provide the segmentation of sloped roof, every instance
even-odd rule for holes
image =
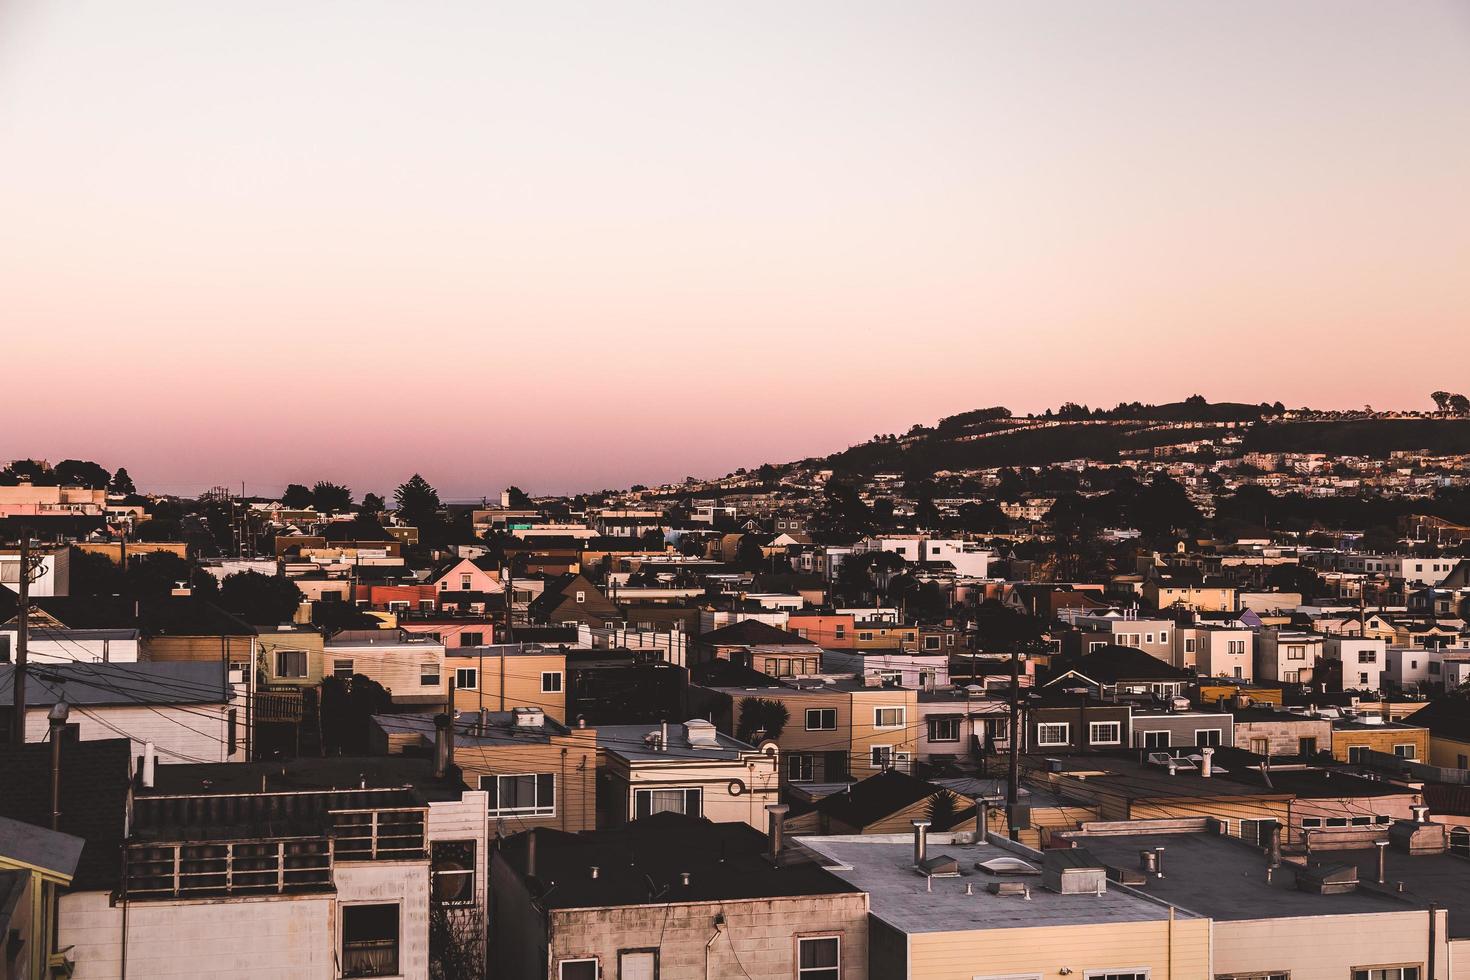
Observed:
[[[1435,699],[1403,720],[1407,723],[1428,728],[1432,735],[1457,741],[1470,742],[1470,698],[1451,694]]]
[[[1161,680],[1182,681],[1192,679],[1192,675],[1161,660],[1138,648],[1109,644],[1080,657],[1060,659],[1053,664],[1051,683],[1071,669],[1099,683],[1110,684],[1128,680]]]
[[[937,793],[946,792],[945,788],[917,778],[894,769],[890,769],[853,784],[844,790],[825,797],[816,803],[816,809],[821,813],[854,828],[862,828],[881,820]]]
[[[701,634],[698,641],[709,646],[803,646],[817,648],[815,643],[793,632],[775,627],[761,621],[752,619],[739,622]]]
[[[131,742],[126,738],[63,743],[62,749],[60,831],[85,840],[73,883],[73,890],[111,889],[118,882],[131,763]],[[45,828],[51,825],[51,745],[30,742],[26,746],[0,748],[0,815]]]

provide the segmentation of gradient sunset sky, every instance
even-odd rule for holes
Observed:
[[[8,396],[0,456],[79,457],[128,468],[142,488],[186,492],[222,483],[264,493],[321,477],[384,493],[417,469],[448,497],[478,496],[514,482],[535,493],[650,483],[816,454],[973,407],[1174,400],[1189,395],[1325,407],[1428,406],[1431,389],[1470,390],[1470,7],[1461,0],[1114,0],[963,2],[267,2],[4,0],[0,4],[0,321]]]

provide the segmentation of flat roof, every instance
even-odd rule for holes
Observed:
[[[1140,869],[1140,851],[1164,848],[1164,877],[1147,877],[1145,885],[1132,886],[1163,901],[1223,922],[1290,917],[1404,911],[1424,906],[1418,902],[1361,888],[1350,893],[1325,895],[1301,890],[1297,887],[1298,865],[1286,862],[1272,874],[1272,881],[1266,882],[1267,857],[1261,849],[1226,835],[1201,831],[1179,833],[1079,834],[1070,836],[1099,860],[1112,867],[1131,870]],[[1337,851],[1325,853],[1325,864],[1346,863]],[[1376,875],[1376,862],[1374,874],[1359,879],[1371,881]]]
[[[913,867],[913,841],[910,834],[796,838],[800,844],[831,862],[825,866],[834,874],[870,894],[870,913],[902,933],[928,933],[1158,921],[1170,918],[1167,906],[1110,884],[1103,894],[1062,895],[1043,889],[1041,874],[1026,877],[994,876],[976,865],[997,858],[1019,858],[1041,871],[1044,857],[1030,849],[1000,841],[984,844],[966,843],[967,834],[929,834],[929,857],[945,856],[957,860],[960,877],[936,877],[929,881]],[[1014,895],[993,895],[985,887],[994,882],[1024,882],[1030,887],[1030,900]],[[1180,917],[1197,918],[1195,914],[1181,911]],[[967,884],[973,893],[965,894]]]
[[[628,759],[640,761],[705,760],[738,760],[742,754],[756,751],[755,747],[718,732],[711,726],[708,734],[714,741],[713,745],[698,747],[691,743],[686,725],[681,723],[670,723],[666,727],[668,742],[665,750],[660,751],[644,740],[649,734],[661,732],[660,725],[655,723],[598,726],[596,730],[597,745]]]

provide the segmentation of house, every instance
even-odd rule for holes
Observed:
[[[1125,702],[1108,702],[1058,691],[1028,697],[1023,718],[1020,751],[1028,753],[1063,753],[1118,749],[1126,746],[1130,730],[1131,706]]]
[[[1445,653],[1439,650],[1410,647],[1391,646],[1385,651],[1382,677],[1382,688],[1386,691],[1415,693],[1443,689],[1443,664]]]
[[[1356,763],[1367,763],[1369,753],[1378,753],[1412,761],[1428,761],[1430,757],[1430,730],[1424,727],[1400,721],[1389,721],[1376,714],[1361,714],[1354,718],[1337,718],[1332,721],[1331,753],[1339,762]]]
[[[1136,748],[1154,750],[1181,747],[1230,747],[1235,745],[1234,716],[1227,712],[1153,707],[1134,707],[1130,721],[1131,731],[1129,744]]]
[[[301,688],[318,686],[323,678],[325,641],[320,629],[305,625],[284,625],[275,627],[261,627],[257,628],[258,661],[267,683],[274,687]]]
[[[1364,691],[1379,691],[1382,687],[1382,677],[1387,661],[1387,641],[1381,638],[1351,636],[1340,634],[1333,634],[1325,637],[1323,654],[1327,659],[1341,662],[1343,688]]]
[[[1277,629],[1262,629],[1257,638],[1255,680],[1260,681],[1273,681],[1285,684],[1306,684],[1312,681],[1317,659],[1325,655],[1325,637],[1319,634]]]
[[[139,659],[140,633],[136,628],[109,628],[71,629],[63,627],[33,627],[28,630],[27,655],[30,663],[107,662],[135,662]],[[17,629],[14,625],[0,628],[0,664],[12,662],[17,642]]]
[[[1433,765],[1447,768],[1470,769],[1470,700],[1458,693],[1450,693],[1439,697],[1404,719],[1409,724],[1427,728],[1430,734],[1430,746],[1427,761]]]
[[[514,836],[492,855],[491,954],[502,980],[601,980],[667,977],[740,977],[752,980],[868,980],[867,897],[861,889],[781,848],[780,834],[771,840],[742,822],[716,823],[664,812],[617,828],[575,835],[542,829]]]
[[[1185,669],[1194,669],[1199,676],[1228,678],[1250,682],[1254,676],[1254,632],[1242,625],[1231,626],[1191,622],[1177,624],[1173,634],[1173,665]]]
[[[920,761],[944,762],[1009,751],[1010,706],[1008,700],[966,687],[953,686],[919,691],[917,695],[917,753]]]
[[[1042,853],[995,835],[977,843],[972,833],[933,833],[920,825],[912,833],[796,838],[801,846],[822,856],[833,874],[869,895],[868,976],[890,980],[970,980],[974,978],[1055,978],[1071,976],[1102,980],[1208,976],[1210,959],[1210,922],[1187,906],[1162,902],[1110,880],[1109,870],[1082,850]]]
[[[917,691],[883,686],[872,680],[817,679],[780,683],[776,686],[740,686],[690,685],[691,714],[711,714],[721,730],[757,744],[767,735],[779,744],[786,780],[793,782],[835,782],[864,777],[889,768],[910,771],[917,748]],[[767,702],[776,702],[786,713],[786,720],[779,730],[761,734],[759,727],[771,725]],[[751,728],[750,739],[741,733]]]
[[[1286,711],[1277,706],[1252,706],[1233,709],[1235,745],[1263,758],[1299,757],[1305,759],[1314,756],[1319,752],[1330,752],[1333,744],[1333,727],[1331,719]]]
[[[0,817],[0,933],[6,940],[0,965],[6,978],[51,977],[53,965],[64,969],[66,954],[60,952],[54,940],[59,910],[59,896],[72,882],[86,842],[80,838],[5,817]]]
[[[533,622],[554,625],[582,623],[597,627],[613,627],[623,620],[622,611],[580,573],[568,573],[547,580],[541,594],[532,600],[528,608],[528,615]]]
[[[595,728],[568,728],[546,717],[538,708],[521,708],[506,712],[487,711],[459,714],[450,726],[447,716],[420,714],[374,715],[373,748],[381,754],[424,754],[436,750],[442,731],[450,736],[450,757],[468,786],[488,793],[487,812],[498,833],[514,833],[536,826],[554,827],[571,832],[592,829],[596,824],[595,788],[597,760]]]
[[[1173,620],[1166,618],[1139,618],[1133,609],[1122,615],[1096,613],[1078,617],[1075,622],[1076,630],[1062,635],[1062,654],[1076,657],[1106,646],[1125,646],[1140,650],[1159,660],[1169,663],[1173,662]]]
[[[1142,586],[1142,597],[1156,609],[1163,611],[1173,608],[1178,608],[1209,612],[1233,612],[1236,608],[1236,589],[1232,586],[1205,580],[1191,581],[1186,576],[1164,575],[1146,579]]]
[[[1129,699],[1170,699],[1184,696],[1194,684],[1194,677],[1184,670],[1156,658],[1137,648],[1117,645],[1101,645],[1082,656],[1065,656],[1052,662],[1050,678],[1042,687],[1057,690],[1084,688],[1095,697],[1113,697]]]
[[[506,712],[519,707],[538,708],[554,721],[565,724],[567,720],[567,674],[565,648],[536,644],[515,643],[490,646],[454,647],[445,649],[445,666],[453,685],[454,707],[461,712],[477,712],[483,710]]]
[[[1435,858],[1412,856],[1390,845],[1384,856],[1388,880],[1408,885],[1402,892],[1378,885],[1376,850],[1334,852],[1322,858],[1273,858],[1269,848],[1219,834],[1207,817],[1089,823],[1064,838],[1113,870],[1136,891],[1168,906],[1185,907],[1211,920],[1211,972],[1218,977],[1348,978],[1368,976],[1422,978],[1429,964],[1438,961],[1446,976],[1470,933],[1458,916],[1467,894],[1463,887],[1431,897],[1420,884],[1435,874],[1426,867]],[[1434,908],[1435,899],[1450,899],[1449,911]],[[1446,871],[1454,860],[1443,854]]]
[[[217,766],[144,766],[132,789],[131,819],[122,861],[113,851],[117,892],[74,891],[62,899],[61,942],[74,946],[78,976],[220,977],[397,977],[427,980],[431,972],[430,916],[441,913],[467,923],[470,937],[485,928],[485,795],[466,791],[456,772],[432,759],[348,758]]]
[[[447,681],[444,663],[445,647],[429,638],[394,629],[390,630],[343,630],[333,635],[325,642],[323,652],[324,668],[331,676],[344,679],[361,674],[389,691],[395,705],[414,706],[435,706],[444,704],[447,697]]]
[[[598,805],[604,826],[617,826],[658,813],[673,812],[720,822],[739,821],[759,830],[768,822],[766,807],[779,802],[780,774],[778,753],[771,745],[761,750],[718,732],[711,722],[693,718],[683,724],[635,725],[608,725],[597,728],[598,776]]]
[[[64,701],[71,709],[61,737],[74,741],[112,740],[123,734],[131,741],[133,754],[140,755],[151,744],[165,761],[243,761],[247,756],[245,713],[223,663],[175,662],[99,663],[100,664],[61,663],[32,666],[26,670],[26,741],[39,742],[48,739],[50,709]],[[0,716],[7,734],[12,708],[15,667],[0,665]]]
[[[769,675],[779,677],[817,674],[822,671],[823,650],[814,643],[793,632],[749,619],[700,634],[695,644],[696,662],[717,659],[734,661]]]
[[[615,649],[567,650],[567,715],[574,721],[591,725],[618,723],[650,723],[683,716],[688,674],[683,668],[662,658],[658,649]]]
[[[425,580],[437,593],[456,592],[471,592],[485,594],[501,594],[505,585],[501,582],[498,564],[484,558],[472,560],[467,558],[456,558],[443,563],[430,570]]]

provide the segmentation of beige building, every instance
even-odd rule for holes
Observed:
[[[1210,921],[1205,917],[1113,883],[1106,868],[1076,851],[1038,852],[1000,837],[976,844],[971,833],[915,833],[908,834],[797,838],[801,844],[823,856],[834,874],[870,895],[869,976],[889,980],[996,980],[1000,978],[1118,980],[1181,978],[1204,980],[1210,973]]]
[[[321,683],[324,672],[324,640],[320,631],[309,626],[280,626],[273,628],[259,627],[257,642],[258,656],[257,665],[260,672],[272,686],[313,687]]]
[[[780,802],[779,754],[774,743],[759,749],[719,733],[711,722],[695,719],[682,724],[601,726],[597,731],[600,824],[613,827],[657,813],[674,812],[718,822],[743,822],[760,831],[767,822],[766,806]]]
[[[323,652],[324,675],[347,679],[358,673],[378,683],[389,692],[395,705],[416,706],[432,706],[445,704],[447,700],[448,682],[444,665],[444,646],[430,638],[395,630],[356,630],[339,632],[325,642]]]
[[[748,978],[752,980],[868,980],[868,902],[862,891],[812,863],[787,852],[771,861],[766,837],[743,823],[709,823],[666,812],[619,828],[576,835],[540,830],[511,838],[493,854],[491,952],[498,980],[694,980],[698,978]]]

